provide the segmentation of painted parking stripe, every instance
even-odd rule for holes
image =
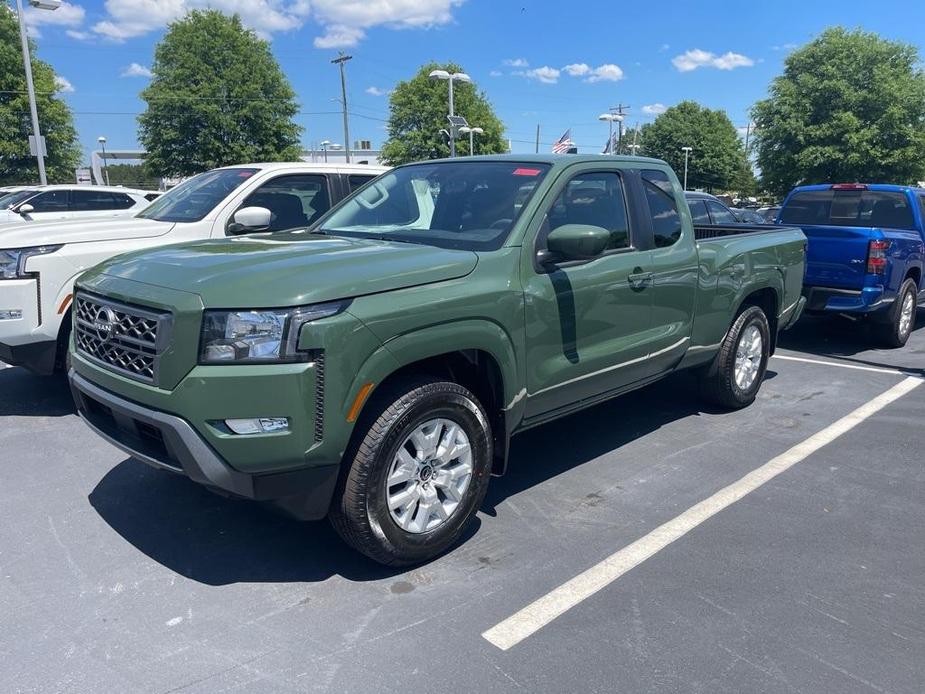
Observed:
[[[922,384],[923,379],[908,377],[882,394],[706,499],[537,600],[481,634],[484,638],[503,651],[510,649],[586,599],[590,597],[727,507],[749,494],[852,429],[890,404]]]
[[[804,358],[778,354],[774,354],[771,358],[790,361],[808,363],[818,365],[837,367],[856,370],[895,375],[906,375],[902,371],[895,369],[865,366],[828,361]]]

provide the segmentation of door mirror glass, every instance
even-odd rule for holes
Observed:
[[[598,226],[583,224],[565,224],[551,231],[547,238],[546,262],[556,262],[578,260],[589,260],[602,255],[607,248],[611,238],[611,232],[604,228]]]
[[[269,209],[262,207],[245,207],[236,211],[233,217],[232,223],[228,226],[228,233],[233,234],[241,234],[265,230],[269,228],[271,223],[272,214]]]
[[[21,215],[26,215],[30,214],[34,211],[34,207],[30,204],[26,203],[17,208],[16,212]]]

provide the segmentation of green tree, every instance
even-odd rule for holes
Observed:
[[[30,154],[28,137],[33,131],[26,85],[17,16],[4,4],[0,9],[0,184],[38,182],[37,160]],[[48,182],[73,182],[81,154],[71,112],[67,104],[56,95],[55,73],[50,65],[36,58],[34,42],[30,40],[31,63],[41,130],[45,138],[48,156],[45,160]]]
[[[268,43],[243,27],[239,17],[211,10],[192,12],[172,24],[156,49],[152,81],[140,95],[147,103],[147,109],[139,118],[141,142],[148,152],[146,167],[158,176],[187,176],[220,166],[249,162],[295,160],[299,157],[301,128],[292,121],[298,109],[294,93],[272,54]]]
[[[915,46],[886,40],[873,33],[830,28],[804,47],[791,53],[786,59],[784,73],[772,82],[767,99],[757,103],[752,110],[756,126],[755,142],[763,185],[780,196],[801,183],[872,181],[910,183],[925,178],[925,80]]]
[[[390,96],[389,140],[383,145],[382,159],[389,164],[396,165],[412,161],[448,157],[450,152],[448,140],[440,131],[448,128],[448,86],[446,81],[429,80],[428,74],[435,69],[444,69],[451,73],[464,71],[458,64],[441,65],[430,63],[421,67],[414,77],[397,85]],[[454,112],[462,116],[474,127],[481,127],[485,133],[475,136],[475,155],[507,152],[507,142],[503,138],[503,126],[486,97],[471,84],[455,82],[454,87]],[[457,155],[470,154],[468,136],[457,139]]]
[[[724,111],[708,109],[692,101],[684,101],[669,108],[657,117],[654,122],[643,129],[643,150],[647,156],[663,159],[673,167],[679,176],[683,176],[685,154],[681,147],[691,147],[688,168],[688,187],[712,190],[726,190],[732,185],[745,159],[744,147],[734,126]]]
[[[125,163],[113,164],[109,163],[106,168],[106,173],[110,184],[114,186],[123,186],[151,190],[157,190],[160,184],[160,178],[150,172],[145,164],[129,164]]]

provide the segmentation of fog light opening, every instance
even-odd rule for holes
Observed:
[[[231,432],[238,435],[247,435],[273,433],[288,431],[289,427],[289,418],[269,417],[267,418],[239,419],[227,419],[223,421]]]

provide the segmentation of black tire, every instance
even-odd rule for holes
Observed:
[[[71,366],[71,361],[69,349],[72,326],[72,316],[70,308],[63,318],[57,342],[54,370],[54,375],[64,375],[66,378]]]
[[[887,313],[885,321],[872,326],[875,339],[879,345],[888,348],[901,348],[906,344],[914,328],[917,308],[917,295],[918,289],[913,279],[907,278],[902,285],[896,299]],[[902,308],[907,299],[912,301],[912,319],[904,329],[902,325]]]
[[[703,374],[701,382],[701,391],[704,398],[711,403],[730,409],[739,409],[750,405],[755,399],[765,376],[770,350],[770,329],[766,315],[759,306],[747,306],[736,318],[723,341],[714,362]],[[752,326],[756,326],[762,338],[761,355],[756,376],[750,386],[744,389],[736,383],[735,368],[737,351],[743,335]]]
[[[352,452],[345,460],[349,467],[344,474],[329,515],[333,527],[348,544],[379,563],[394,566],[422,563],[443,553],[457,541],[474,516],[484,499],[491,470],[492,436],[488,418],[475,396],[461,385],[436,379],[417,379],[399,384],[379,394],[368,406],[369,414],[358,425]],[[460,426],[468,437],[472,454],[472,475],[457,507],[442,524],[432,530],[416,533],[404,531],[393,518],[388,507],[386,481],[392,461],[409,434],[418,426],[433,418],[445,418]]]

